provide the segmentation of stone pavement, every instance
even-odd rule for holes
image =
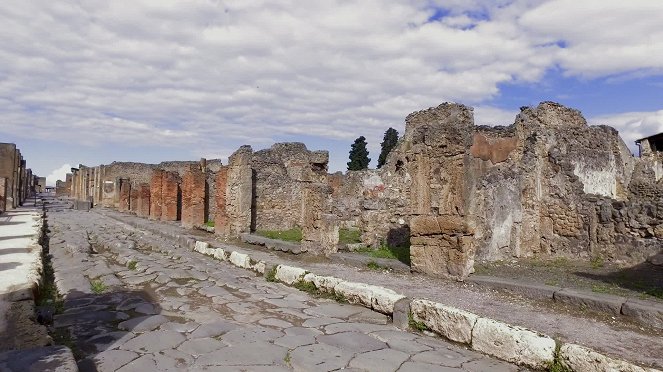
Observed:
[[[312,297],[305,293],[281,284],[268,282],[252,273],[195,253],[167,239],[129,227],[97,213],[54,208],[49,211],[50,245],[57,287],[63,296],[63,311],[54,317],[52,332],[56,341],[71,347],[82,371],[212,370],[225,371],[325,371],[338,369],[380,371],[515,371],[523,369],[433,337],[402,331],[392,326],[388,317],[365,308]]]
[[[96,212],[137,227],[177,239],[184,244],[188,241],[202,240],[230,252],[248,253],[253,260],[266,262],[273,265],[280,264],[302,268],[318,275],[331,276],[354,282],[386,287],[411,298],[424,298],[459,309],[469,311],[480,316],[527,328],[550,336],[564,343],[578,344],[595,350],[607,356],[657,368],[663,367],[663,359],[660,352],[663,348],[663,332],[655,327],[629,322],[627,318],[595,313],[550,300],[537,300],[515,293],[506,293],[471,283],[461,283],[415,274],[367,269],[365,265],[357,265],[352,262],[340,262],[336,257],[332,260],[301,255],[286,254],[248,245],[237,246],[201,231],[183,229],[178,223],[155,222],[106,209],[97,209]]]

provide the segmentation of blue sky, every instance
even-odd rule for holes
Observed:
[[[383,132],[390,126],[402,133],[407,114],[452,100],[474,106],[476,124],[512,124],[519,107],[550,99],[581,110],[591,124],[614,125],[631,148],[636,138],[663,131],[663,28],[660,21],[663,1],[569,0],[454,0],[364,1],[322,0],[314,2],[251,0],[158,0],[74,1],[8,0],[0,3],[0,142],[16,142],[35,173],[48,177],[51,184],[72,166],[106,164],[115,161],[158,162],[168,160],[189,160],[203,157],[224,159],[244,143],[260,149],[281,141],[302,141],[311,149],[330,150],[330,171],[344,170],[350,145],[356,136],[365,135],[375,165]]]

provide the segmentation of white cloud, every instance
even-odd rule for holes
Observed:
[[[57,180],[65,181],[66,177],[66,174],[71,172],[71,170],[72,166],[69,164],[65,164],[60,167],[56,169],[55,169],[47,176],[46,177],[46,182],[47,186],[55,186]]]
[[[663,132],[663,110],[650,112],[631,112],[597,116],[588,119],[588,123],[592,125],[608,125],[613,127],[618,130],[620,135],[632,152],[637,155],[638,151],[635,140]]]
[[[403,2],[370,0],[355,2],[332,0],[302,2],[254,0],[227,2],[202,0],[178,1],[133,0],[68,2],[7,0],[0,3],[0,132],[18,136],[102,146],[118,144],[137,146],[188,147],[194,155],[225,154],[242,144],[267,144],[276,138],[301,134],[348,141],[360,135],[380,140],[387,127],[401,125],[406,114],[450,100],[477,106],[478,122],[510,124],[515,115],[485,106],[499,91],[499,83],[538,81],[549,68],[559,65],[569,74],[594,76],[663,68],[663,36],[658,17],[661,2],[649,1],[575,1],[412,0]],[[433,5],[445,7],[448,16],[432,22]]]

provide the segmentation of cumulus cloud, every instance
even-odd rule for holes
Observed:
[[[608,125],[616,128],[619,132],[622,138],[634,154],[638,155],[638,149],[635,143],[636,140],[655,134],[663,132],[663,110],[649,112],[631,112],[608,115],[602,115],[588,119],[589,124],[596,125]]]
[[[71,172],[71,170],[72,166],[69,164],[65,164],[60,167],[56,169],[55,169],[47,176],[46,177],[46,182],[47,186],[55,186],[57,180],[65,181],[66,177],[66,174]]]
[[[451,100],[479,106],[476,117],[487,123],[510,124],[514,115],[491,108],[486,103],[499,94],[499,84],[538,81],[548,69],[559,67],[571,75],[606,76],[643,70],[658,71],[663,67],[663,30],[660,26],[661,2],[645,0],[628,2],[605,0],[569,1],[420,0],[351,2],[335,0],[301,2],[283,1],[135,0],[67,2],[6,0],[0,4],[0,132],[18,136],[101,146],[120,143],[126,145],[187,146],[194,155],[227,153],[241,144],[268,144],[278,138],[301,135],[350,141],[359,135],[380,139],[386,127],[398,125],[408,113]]]

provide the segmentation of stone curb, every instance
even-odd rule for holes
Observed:
[[[287,285],[295,285],[300,282],[312,283],[320,291],[343,296],[348,302],[361,305],[393,317],[395,325],[402,329],[410,329],[410,316],[414,322],[421,322],[429,329],[449,340],[465,344],[471,348],[502,360],[528,367],[540,369],[546,369],[556,358],[573,371],[582,372],[588,371],[584,367],[589,364],[595,366],[589,371],[613,371],[615,365],[620,366],[620,371],[637,372],[643,371],[655,372],[655,369],[644,369],[624,361],[615,360],[587,348],[572,344],[565,344],[561,346],[567,352],[556,355],[556,342],[550,337],[527,329],[486,318],[458,309],[424,299],[410,299],[390,289],[363,283],[347,282],[341,279],[329,276],[320,276],[301,268],[281,264],[275,265],[262,261],[254,262],[248,254],[233,251],[229,253],[220,248],[211,248],[208,242],[198,241],[189,242],[190,237],[182,236],[154,228],[147,228],[134,221],[128,222],[108,216],[137,228],[144,228],[159,235],[186,240],[189,248],[195,251],[230,263],[238,267],[264,274],[268,271],[266,267],[274,267],[275,279]],[[584,352],[576,352],[580,347]],[[236,258],[231,260],[233,253]]]
[[[476,276],[466,279],[467,282],[502,290],[506,290],[524,294],[529,297],[539,299],[548,299],[584,308],[613,315],[622,315],[649,327],[663,329],[663,303],[619,296],[545,285],[521,283],[513,280],[484,276]]]

